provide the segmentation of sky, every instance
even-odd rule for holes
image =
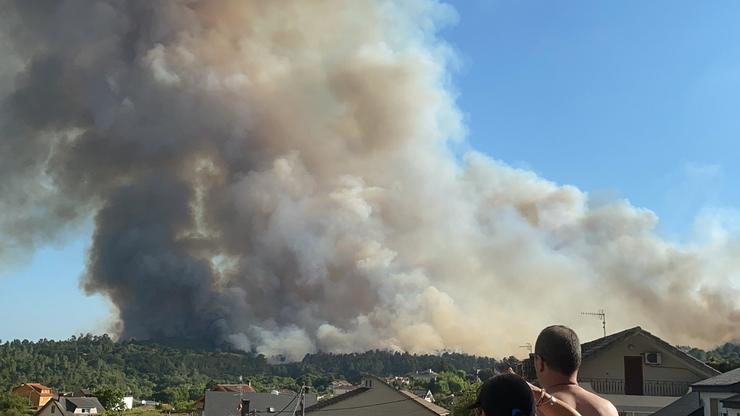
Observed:
[[[514,166],[530,169],[559,184],[573,184],[598,199],[626,198],[633,204],[654,211],[660,218],[659,232],[671,240],[689,243],[701,233],[702,218],[709,216],[732,222],[740,198],[731,185],[740,177],[740,167],[733,160],[740,149],[740,118],[735,114],[740,108],[740,28],[737,24],[740,8],[737,2],[639,1],[611,2],[574,1],[505,1],[463,0],[451,2],[458,14],[458,22],[442,30],[440,36],[457,52],[458,63],[450,78],[468,129],[467,145]],[[54,244],[42,247],[26,261],[0,270],[0,315],[12,318],[0,320],[0,339],[64,338],[83,332],[103,333],[109,324],[111,307],[101,295],[87,297],[78,285],[92,228],[89,223]]]

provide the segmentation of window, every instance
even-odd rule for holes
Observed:
[[[51,413],[54,414],[55,412],[55,407],[53,404],[51,407]]]

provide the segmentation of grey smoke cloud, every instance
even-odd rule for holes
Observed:
[[[460,160],[450,148],[466,134],[448,82],[453,53],[435,34],[440,27],[455,20],[453,9],[435,1],[355,1],[349,9],[344,1],[305,2],[213,1],[101,1],[5,2],[2,7],[7,25],[2,25],[0,76],[2,139],[0,150],[1,232],[0,254],[8,258],[58,236],[88,215],[94,215],[95,229],[83,286],[88,293],[104,293],[118,309],[121,338],[187,338],[228,342],[239,348],[296,359],[316,349],[341,352],[380,348],[422,351],[454,349],[483,354],[509,354],[549,322],[578,323],[579,311],[607,307],[614,327],[642,324],[673,341],[709,345],[739,337],[737,292],[728,285],[737,268],[737,241],[729,236],[702,245],[680,246],[657,236],[655,214],[620,200],[597,204],[576,187],[559,185],[472,151]]]

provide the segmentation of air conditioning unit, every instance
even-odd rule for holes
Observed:
[[[644,354],[644,363],[647,365],[652,365],[654,366],[661,365],[662,361],[662,356],[660,352],[649,352]]]

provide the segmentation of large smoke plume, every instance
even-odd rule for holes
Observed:
[[[548,322],[576,322],[580,311],[605,307],[615,328],[643,324],[673,341],[707,345],[736,338],[740,332],[740,315],[729,280],[738,268],[736,241],[723,236],[704,245],[680,246],[657,237],[655,214],[620,200],[596,204],[574,186],[560,186],[472,151],[460,156],[466,134],[447,79],[454,55],[437,36],[439,27],[454,20],[454,10],[434,1],[213,1],[18,1],[2,2],[0,81],[0,194],[0,253],[6,261],[62,234],[93,214],[95,227],[83,289],[107,296],[118,310],[122,338],[191,338],[225,342],[269,355],[282,354],[295,359],[310,351],[350,351],[381,348],[428,352],[445,348],[488,354],[510,353]]]

